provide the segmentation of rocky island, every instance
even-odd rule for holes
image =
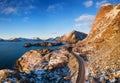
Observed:
[[[38,46],[46,46],[44,47],[49,46],[47,47],[54,46],[59,46],[64,44],[61,42],[53,42],[55,43],[51,42],[41,42],[39,43],[32,44],[30,43],[25,43],[24,46],[25,47]]]

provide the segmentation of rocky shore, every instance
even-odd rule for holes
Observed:
[[[29,43],[25,43],[24,46],[25,47],[38,46],[59,46],[64,44],[61,42],[53,42],[55,43],[49,42],[40,42],[42,43],[37,43],[33,44]]]
[[[0,70],[0,83],[120,83],[120,4],[116,5],[109,5],[101,7],[96,17],[91,30],[87,37],[83,33],[78,36],[76,36],[78,32],[74,31],[73,30],[70,34],[64,35],[60,38],[60,42],[56,44],[46,42],[34,44],[34,46],[49,46],[60,45],[62,41],[63,42],[68,42],[70,46],[64,46],[57,50],[44,49],[40,50],[32,50],[27,52],[21,57],[17,60],[15,64],[16,68],[15,70],[3,69],[5,70]],[[30,44],[25,44],[26,47],[32,46],[32,44],[28,43]],[[81,38],[83,39],[78,39],[77,37]]]
[[[84,64],[80,65],[82,63],[80,63],[78,58],[76,58],[74,54],[65,49],[55,50],[57,51],[52,51],[48,49],[43,49],[45,50],[32,50],[24,54],[22,57],[17,60],[16,65],[17,70],[1,70],[0,73],[0,81],[4,83],[5,82],[12,83],[10,82],[17,83],[15,82],[22,83],[20,82],[27,83],[25,82],[32,83],[42,82],[45,83],[79,83],[78,79],[79,80],[81,80],[77,77],[79,77],[79,72],[82,67]],[[83,71],[82,73],[84,73]]]

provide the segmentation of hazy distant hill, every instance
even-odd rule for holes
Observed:
[[[57,38],[51,38],[45,40],[47,41],[56,41],[60,40],[60,37],[55,37]]]
[[[0,38],[0,41],[4,41],[4,39]]]
[[[31,39],[25,38],[11,38],[6,41],[9,41],[13,42],[26,41],[41,41],[43,40],[37,37],[35,37]]]

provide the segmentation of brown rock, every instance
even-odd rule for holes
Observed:
[[[27,73],[34,70],[35,68],[37,69],[52,70],[56,68],[61,67],[67,66],[70,69],[65,71],[67,71],[71,73],[70,77],[68,76],[62,77],[67,80],[71,80],[72,82],[73,83],[79,83],[79,81],[82,82],[84,81],[84,76],[85,72],[84,67],[83,65],[85,64],[81,63],[83,61],[79,59],[79,56],[77,56],[69,51],[72,49],[70,47],[67,49],[62,48],[59,50],[53,51],[49,53],[47,50],[32,50],[24,54],[22,57],[17,60],[16,65],[16,66],[20,72],[23,72]]]
[[[29,47],[33,45],[31,43],[27,43],[23,45],[25,46],[23,47]]]
[[[64,55],[66,54],[63,54],[59,51],[55,51],[50,54],[51,56],[49,60],[48,66],[49,66],[51,70],[52,67],[52,69],[57,67],[64,66],[68,61],[68,57]]]
[[[101,7],[99,12],[98,13],[94,22],[91,30],[89,34],[84,40],[77,43],[78,48],[77,46],[76,50],[74,47],[74,51],[77,51],[87,55],[89,58],[88,67],[89,71],[93,72],[96,71],[96,65],[99,72],[104,72],[108,69],[119,70],[120,68],[119,63],[120,65],[120,4],[117,5],[110,5]]]
[[[47,47],[48,46],[52,46],[52,43],[48,43]]]
[[[14,71],[7,69],[2,69],[4,70],[0,70],[0,83],[1,83],[1,81],[7,78],[8,74],[13,73],[14,73]]]
[[[70,80],[71,78],[71,76],[65,76],[64,79],[66,80]]]
[[[0,70],[0,80],[5,79],[7,76],[5,70]]]
[[[81,82],[81,83],[85,80],[84,77],[85,72],[84,69],[83,65],[85,64],[81,63],[82,62],[79,58],[81,57],[78,56],[77,58],[77,55],[72,54],[74,53],[68,52],[70,51],[70,47],[67,47],[68,49],[61,48],[60,50],[54,51],[48,55],[47,56],[49,57],[49,61],[48,65],[51,69],[55,69],[54,68],[63,66],[67,65],[69,67],[71,74],[70,78],[69,76],[65,77],[64,78],[64,79],[69,80],[73,81],[71,82],[73,83],[77,83]]]
[[[20,58],[17,60],[16,65],[16,66],[20,72],[29,72],[35,69],[36,68],[37,69],[41,69],[43,66],[44,59],[43,58],[44,55],[49,53],[51,51],[47,49],[42,49],[44,50],[32,50],[26,53]]]
[[[72,30],[72,32],[68,34],[64,34],[60,39],[60,41],[65,42],[74,43],[80,41],[78,40],[83,40],[87,35],[87,34],[80,32],[74,30],[73,32]]]

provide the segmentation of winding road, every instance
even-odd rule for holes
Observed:
[[[71,53],[77,58],[79,65],[79,71],[77,81],[76,83],[85,83],[85,69],[84,60],[78,55],[74,53]]]

